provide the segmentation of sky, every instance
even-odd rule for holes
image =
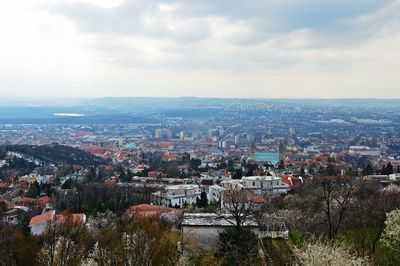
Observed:
[[[400,0],[340,0],[332,1],[310,0],[178,0],[174,1],[128,0],[14,0],[0,2],[0,97],[68,97],[145,96],[172,97],[187,96],[210,97],[290,98],[400,98]]]

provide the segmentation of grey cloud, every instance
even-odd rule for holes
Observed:
[[[69,4],[57,5],[53,10],[76,22],[83,31],[96,33],[103,32],[126,35],[136,35],[157,38],[168,38],[178,42],[193,42],[202,40],[210,37],[211,31],[207,21],[200,18],[211,16],[224,18],[233,22],[238,21],[248,21],[252,28],[252,35],[232,37],[232,41],[245,44],[265,40],[272,34],[283,33],[305,28],[309,28],[325,36],[345,34],[350,31],[354,32],[354,28],[344,26],[341,22],[355,17],[375,11],[395,1],[392,0],[357,0],[353,1],[343,0],[330,1],[312,0],[217,0],[200,1],[196,0],[165,0],[161,1],[147,0],[127,0],[119,6],[114,8],[104,9],[92,5],[78,4]],[[161,20],[153,23],[144,23],[145,16],[152,13],[157,17],[158,4],[173,4],[179,7],[170,14],[179,20],[197,19],[197,22],[192,22],[192,27],[181,32],[172,32]]]
[[[300,59],[292,52],[298,49],[322,49],[332,47],[338,48],[348,45],[357,45],[363,40],[374,37],[377,31],[388,24],[393,25],[399,24],[399,1],[387,0],[356,0],[352,1],[344,0],[329,1],[313,0],[211,0],[204,1],[192,0],[127,0],[116,8],[102,8],[86,4],[71,4],[55,5],[53,11],[66,17],[77,23],[80,30],[91,33],[117,34],[130,37],[148,37],[158,40],[169,40],[169,45],[162,47],[165,58],[156,62],[143,60],[140,50],[128,45],[120,46],[115,42],[112,49],[107,48],[107,40],[103,40],[104,44],[94,46],[105,54],[114,57],[119,63],[132,67],[162,67],[205,68],[246,70],[256,68],[278,68],[297,64]],[[195,46],[200,42],[212,38],[212,31],[208,19],[211,17],[221,18],[232,24],[243,22],[248,26],[247,31],[226,36],[224,40],[228,45],[243,46],[232,53],[219,53],[213,56]],[[159,16],[159,4],[169,4],[177,6],[169,15],[179,22],[176,30],[171,30]],[[286,41],[285,36],[304,29],[310,32],[310,40],[301,47],[291,47]],[[337,65],[341,62],[322,59],[313,62],[324,67],[330,64]],[[150,23],[145,21],[148,15],[155,17]],[[378,10],[382,10],[381,14],[374,15]],[[360,19],[365,15],[369,19]],[[218,29],[214,34],[219,34]]]
[[[113,8],[101,8],[93,5],[80,3],[70,4],[58,4],[53,6],[52,11],[56,13],[61,14],[75,22],[82,31],[90,33],[109,33],[130,36],[140,36],[158,38],[168,38],[182,43],[197,41],[207,38],[211,32],[208,24],[203,23],[203,21],[195,22],[191,23],[191,28],[181,30],[176,32],[169,29],[163,21],[156,21],[149,23],[145,23],[146,15],[156,14],[158,10],[158,6],[156,2],[152,1],[127,1],[117,7]]]

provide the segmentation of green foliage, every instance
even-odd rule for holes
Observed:
[[[289,236],[293,243],[297,244],[302,243],[305,239],[305,234],[300,231],[296,230],[292,230],[289,232]]]
[[[131,181],[133,176],[134,176],[131,170],[129,168],[127,171],[126,177],[127,176],[128,181]]]
[[[37,198],[40,194],[40,187],[38,183],[36,182],[38,181],[34,181],[34,182],[30,184],[29,188],[25,196],[31,198]]]
[[[373,169],[371,164],[370,163],[366,163],[368,164],[363,168],[363,172],[362,170],[363,175],[372,175],[373,173]]]
[[[235,179],[241,179],[243,177],[243,173],[241,168],[236,170],[235,171],[235,172],[232,178]]]
[[[392,165],[390,162],[385,166],[386,165],[382,166],[381,174],[385,175],[389,175],[394,173],[394,170]]]
[[[293,247],[291,241],[280,239],[272,239],[268,238],[270,239],[263,239],[263,243],[268,261],[272,262],[271,265],[290,265],[293,261],[293,250],[292,252]]]
[[[332,164],[328,164],[328,165],[325,170],[325,175],[330,176],[334,176],[338,174],[338,172],[334,167]]]
[[[86,179],[88,182],[92,182],[95,181],[97,176],[96,169],[95,167],[91,166],[89,169],[89,170],[86,175]]]
[[[207,193],[204,191],[202,191],[201,196],[200,198],[196,198],[196,203],[197,207],[202,208],[206,208],[208,206],[208,202]]]
[[[247,171],[246,176],[252,176],[254,175],[254,171],[258,169],[258,165],[256,164],[247,164],[246,167]]]
[[[279,162],[278,167],[278,169],[282,169],[281,170],[285,169],[285,164],[283,159],[282,158]]]
[[[202,160],[193,158],[191,159],[189,164],[192,169],[199,169],[197,168],[201,165],[201,161]]]
[[[71,189],[73,185],[73,181],[70,177],[69,179],[65,180],[61,187],[61,189]]]

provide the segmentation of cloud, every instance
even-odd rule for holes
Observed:
[[[399,96],[400,48],[400,1],[377,0],[331,1],[303,0],[220,0],[216,1],[172,0],[155,1],[151,0],[40,0],[36,1],[15,0],[7,2],[0,11],[0,33],[7,42],[0,43],[0,72],[0,92],[32,94],[65,95],[133,95],[164,96],[173,95],[275,97],[294,96],[337,97],[376,96],[384,91]]]
[[[148,35],[162,38],[169,36],[179,41],[180,34],[175,34],[170,25],[186,24],[189,20],[191,27],[181,31],[183,35],[192,32],[202,32],[201,36],[205,38],[209,37],[204,29],[208,27],[207,17],[216,17],[224,19],[230,22],[246,22],[252,27],[254,34],[266,37],[271,34],[289,32],[304,28],[310,28],[320,31],[330,31],[334,33],[345,29],[339,25],[341,21],[354,18],[364,14],[369,14],[394,2],[387,0],[378,1],[372,0],[358,0],[349,2],[345,0],[330,1],[308,0],[272,0],[266,1],[252,0],[244,1],[234,0],[204,1],[184,0],[168,1],[170,0],[160,1],[126,0],[116,7],[104,8],[91,4],[85,3],[59,4],[55,5],[54,10],[78,23],[82,30],[92,32],[103,32],[132,35]]]
[[[78,3],[70,4],[60,3],[53,6],[53,11],[61,14],[77,23],[80,29],[85,32],[94,33],[100,33],[121,35],[134,37],[167,38],[184,43],[198,41],[208,37],[210,33],[209,25],[202,19],[195,19],[187,18],[182,20],[174,16],[175,8],[171,5],[167,5],[150,1],[127,1],[116,7],[108,8],[99,7],[92,4],[82,3]]]
[[[295,64],[307,54],[331,48],[340,50],[347,45],[357,46],[363,41],[373,38],[389,24],[393,27],[397,26],[400,11],[398,1],[385,0],[381,1],[367,0],[348,1],[342,0],[334,1],[300,0],[272,0],[266,1],[250,0],[246,1],[230,0],[210,1],[178,0],[152,1],[126,0],[118,5],[106,8],[88,3],[60,3],[53,6],[53,11],[64,16],[75,23],[82,32],[93,34],[103,43],[94,47],[104,49],[101,53],[127,66],[140,67],[154,62],[154,67],[192,67],[227,68],[244,70],[248,67],[277,67],[288,64]]]

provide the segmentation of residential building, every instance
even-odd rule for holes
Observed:
[[[197,198],[200,198],[201,194],[201,190],[199,185],[187,184],[181,185],[166,186],[164,190],[156,192],[152,194],[152,203],[162,206],[169,207],[174,207],[176,206],[182,208],[186,204],[195,204]]]
[[[273,195],[284,194],[288,192],[289,188],[289,186],[281,181],[281,177],[273,176],[247,176],[249,177],[244,177],[241,179],[245,182],[243,184],[245,188],[253,192],[258,195]]]
[[[58,215],[55,214],[55,210],[51,210],[40,215],[35,216],[31,218],[29,225],[31,229],[31,233],[34,235],[40,235],[45,231],[47,226],[49,222],[60,223],[64,223],[67,218],[64,214]],[[85,224],[86,222],[86,215],[82,213],[77,213],[79,214],[72,214],[72,221],[75,223],[80,223]]]

